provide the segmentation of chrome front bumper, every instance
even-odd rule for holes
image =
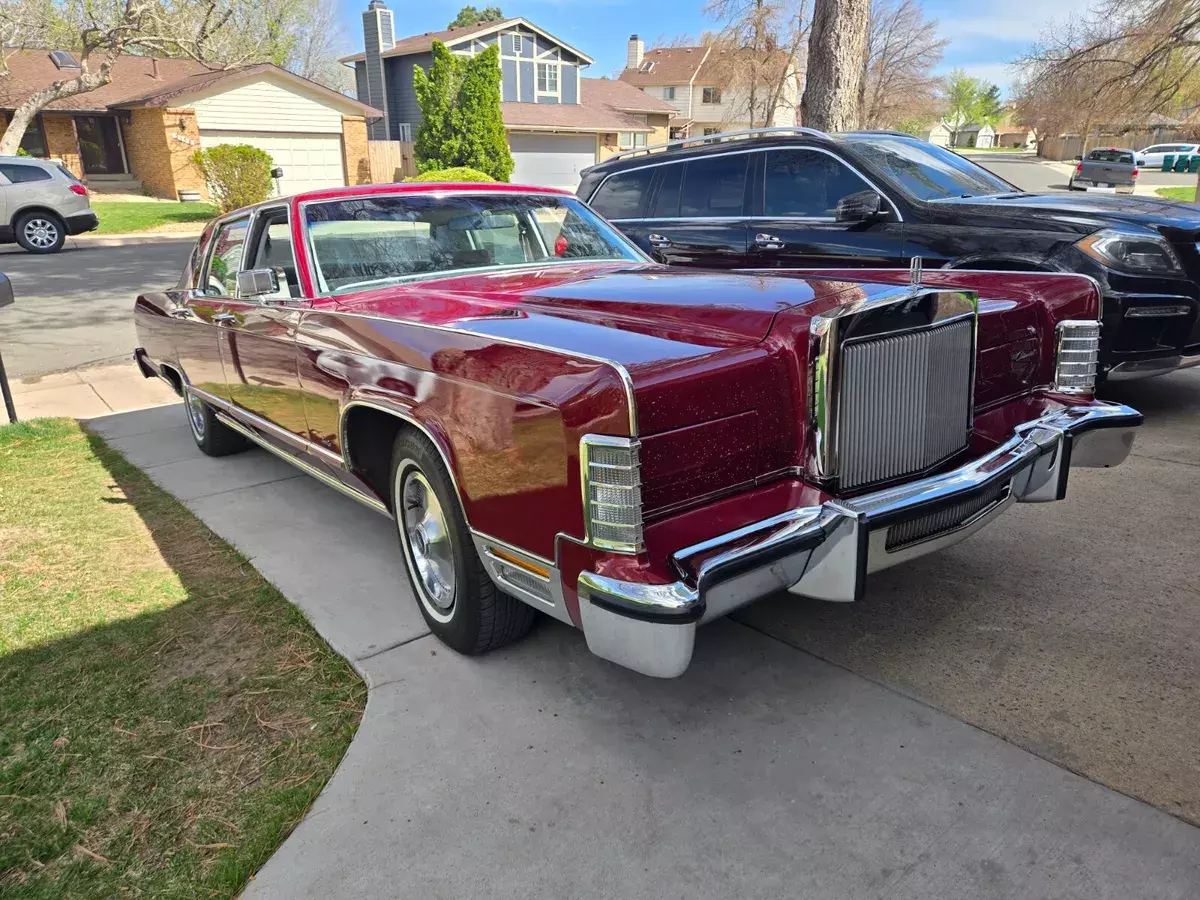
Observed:
[[[597,655],[656,678],[682,675],[690,661],[697,626],[783,589],[805,597],[835,601],[854,601],[863,595],[867,574],[946,548],[980,529],[1014,502],[1044,502],[1063,499],[1070,467],[1111,467],[1127,458],[1142,415],[1126,405],[1098,403],[1064,409],[1019,426],[1009,440],[984,456],[950,472],[847,500],[796,509],[681,550],[672,557],[681,580],[666,585],[620,581],[586,571],[579,576],[578,591],[582,624],[590,650]]]
[[[1144,360],[1121,362],[1109,369],[1105,377],[1110,381],[1136,380],[1164,375],[1182,369],[1200,366],[1200,354],[1192,353],[1175,355]]]

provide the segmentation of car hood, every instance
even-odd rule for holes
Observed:
[[[853,289],[868,295],[887,286],[679,269],[653,264],[559,264],[435,279],[370,291],[342,300],[340,310],[461,329],[601,356],[629,365],[667,361],[760,342],[767,335],[778,312],[836,296]]]
[[[1074,230],[1088,231],[1117,224],[1138,225],[1166,232],[1180,231],[1189,232],[1200,231],[1200,208],[1150,197],[1117,195],[1086,192],[1054,192],[948,199],[929,204],[934,207],[953,208],[958,216],[967,215],[1027,220],[1031,218],[1057,222],[1072,226]]]

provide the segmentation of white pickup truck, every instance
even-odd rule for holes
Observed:
[[[1076,157],[1077,164],[1068,184],[1068,189],[1133,194],[1139,172],[1133,150],[1116,148],[1097,148],[1088,152],[1087,157]]]

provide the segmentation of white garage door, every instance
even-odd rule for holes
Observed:
[[[594,135],[548,135],[515,133],[508,136],[515,165],[511,179],[513,183],[555,187],[574,190],[578,187],[581,171],[595,163],[596,140]]]
[[[315,134],[272,132],[218,131],[201,129],[200,134],[201,147],[205,149],[221,144],[246,144],[263,150],[271,155],[275,165],[284,169],[279,189],[285,195],[307,190],[345,185],[341,137],[337,134]]]

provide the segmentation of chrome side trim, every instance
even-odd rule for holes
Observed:
[[[540,350],[562,356],[579,358],[606,365],[614,370],[623,384],[628,410],[630,437],[636,437],[638,432],[637,409],[632,377],[623,364],[610,359],[579,351],[570,351],[534,342],[443,325],[410,320],[337,310],[321,310],[315,312],[324,315],[394,323],[492,340],[502,344]]]
[[[310,441],[252,412],[202,390],[189,383],[188,388],[204,400],[220,410],[224,410],[244,423],[248,423],[250,427],[272,434],[282,442],[295,446],[302,452],[320,455],[319,450],[328,456],[329,452]],[[340,464],[340,457],[336,464]]]
[[[266,450],[286,461],[328,486],[356,500],[374,511],[391,519],[391,514],[383,503],[353,489],[334,478],[272,444],[253,430],[235,419],[232,415],[219,409],[216,414],[218,419],[225,425],[236,431]],[[204,393],[192,388],[198,395]]]

